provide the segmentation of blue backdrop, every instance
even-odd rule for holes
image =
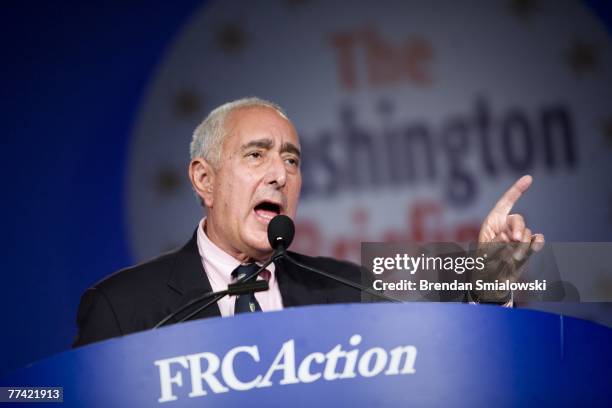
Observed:
[[[126,242],[123,208],[124,166],[129,137],[142,94],[166,46],[189,16],[202,2],[188,0],[179,2],[141,2],[85,5],[79,2],[56,2],[16,3],[2,8],[3,65],[1,111],[4,127],[4,158],[2,164],[6,182],[2,204],[8,234],[2,234],[2,308],[6,318],[0,348],[0,375],[29,362],[68,348],[75,333],[74,317],[80,294],[85,288],[109,273],[132,263]],[[612,23],[612,8],[608,2],[601,0],[587,2],[610,30]]]
[[[82,290],[110,272],[131,263],[124,232],[122,199],[125,149],[141,96],[153,69],[177,29],[200,3],[195,1],[161,2],[154,4],[140,2],[85,5],[80,2],[39,2],[35,5],[23,3],[3,11],[4,63],[2,113],[5,126],[3,171],[8,181],[3,200],[3,213],[8,225],[8,233],[2,236],[2,303],[7,319],[1,346],[0,365],[4,371],[67,348],[75,331],[74,316]]]

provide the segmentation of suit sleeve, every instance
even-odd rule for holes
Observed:
[[[360,277],[360,284],[371,289],[376,291],[374,288],[374,277],[373,273],[366,268],[362,266],[359,267]],[[363,291],[361,293],[361,303],[384,302],[385,300]],[[378,291],[376,292],[382,293],[382,291]]]
[[[90,288],[82,295],[77,314],[77,323],[78,333],[72,345],[73,348],[114,337],[123,335],[118,320],[111,304],[104,292],[97,288]]]

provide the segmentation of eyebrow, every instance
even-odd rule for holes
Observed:
[[[253,140],[241,146],[241,150],[247,150],[254,147],[269,150],[274,146],[274,142],[270,139],[261,139]],[[299,148],[294,144],[289,142],[285,142],[281,147],[280,152],[285,153],[286,152],[294,154],[299,157],[301,157],[301,152]]]
[[[258,140],[253,140],[241,146],[241,150],[247,150],[250,148],[254,147],[258,148],[267,149],[268,150],[272,148],[274,143],[271,139],[256,139]]]
[[[299,148],[295,145],[289,142],[285,142],[282,146],[281,149],[281,153],[286,152],[294,154],[299,158],[301,157],[301,152]]]

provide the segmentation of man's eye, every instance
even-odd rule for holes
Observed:
[[[292,166],[293,166],[297,167],[299,164],[299,160],[294,158],[287,158],[285,161]]]
[[[252,152],[247,155],[249,157],[257,158],[261,158],[262,156],[263,155],[259,152]]]

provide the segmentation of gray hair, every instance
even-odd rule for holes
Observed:
[[[227,134],[225,126],[229,114],[236,110],[245,108],[258,107],[267,107],[275,110],[288,120],[287,116],[283,109],[278,105],[269,101],[255,97],[246,97],[230,102],[224,104],[214,109],[194,131],[190,148],[190,156],[192,160],[199,157],[203,158],[215,168],[219,167],[221,163],[221,154],[223,142]]]

